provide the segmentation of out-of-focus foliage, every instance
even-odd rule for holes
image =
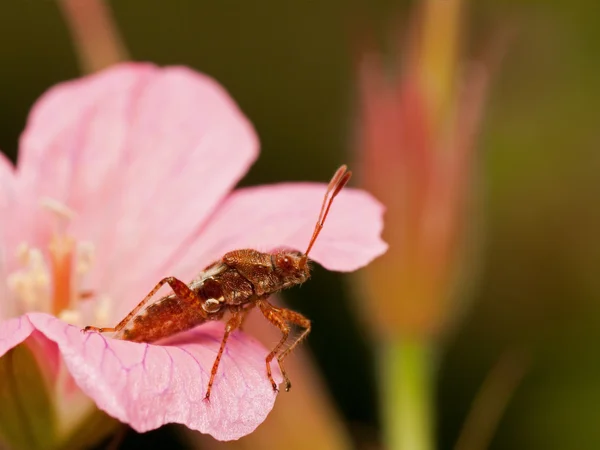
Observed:
[[[440,448],[451,449],[472,400],[487,372],[507,348],[527,349],[532,355],[531,367],[498,428],[492,449],[597,449],[600,445],[600,428],[596,425],[600,407],[600,359],[596,350],[600,337],[600,206],[600,132],[598,110],[600,102],[600,26],[592,0],[496,2],[489,0],[468,3],[468,55],[484,52],[486,43],[506,27],[516,30],[492,87],[479,148],[483,155],[483,178],[484,244],[479,283],[473,290],[472,308],[444,349],[438,399]],[[406,2],[354,0],[283,2],[273,0],[210,2],[189,0],[173,2],[130,0],[111,3],[132,57],[164,64],[182,63],[213,75],[230,90],[254,123],[262,139],[264,153],[245,184],[298,179],[325,180],[338,163],[347,160],[355,102],[354,73],[358,37],[363,30],[374,30],[383,41],[389,31],[403,24],[409,6]],[[4,1],[0,7],[1,40],[0,149],[14,156],[28,108],[43,90],[61,80],[79,75],[69,36],[55,2],[47,0]],[[340,278],[318,270],[312,282],[288,295],[291,305],[311,317],[316,325],[309,341],[326,375],[331,390],[355,436],[366,441],[376,438],[378,423],[369,347],[340,285]],[[192,192],[188,201],[198,201]]]

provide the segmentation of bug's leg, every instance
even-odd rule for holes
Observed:
[[[271,323],[279,328],[282,334],[282,338],[269,354],[267,355],[266,360],[267,375],[275,391],[279,390],[272,376],[271,366],[271,362],[288,339],[290,328],[281,314],[282,309],[275,307],[266,301],[259,301],[258,305],[262,313]],[[283,376],[286,384],[286,391],[288,391],[291,384],[284,368],[279,364]]]
[[[293,351],[296,346],[302,342],[311,331],[311,321],[301,314],[288,309],[282,308],[279,315],[289,322],[299,327],[304,328],[304,330],[289,347],[282,352],[278,357],[278,362],[281,372],[285,373],[283,365],[283,361],[287,355]],[[286,391],[290,391],[291,385],[288,377],[286,375]]]
[[[86,326],[83,330],[83,332],[95,331],[98,332],[117,332],[123,329],[135,315],[139,312],[164,284],[169,284],[176,296],[185,301],[192,303],[199,300],[196,293],[189,288],[185,283],[174,277],[168,277],[161,280],[149,293],[119,324],[114,327],[101,328],[93,326]],[[200,307],[198,310],[200,314],[207,315]]]
[[[225,331],[220,347],[212,367],[211,374],[209,381],[205,398],[208,401],[210,397],[212,387],[226,344],[230,334],[240,326],[244,313],[243,311],[242,313],[235,311],[229,319],[226,324]]]

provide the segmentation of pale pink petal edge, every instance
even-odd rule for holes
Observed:
[[[264,359],[267,353],[265,348],[243,333],[234,333],[231,337],[221,363],[209,404],[203,400],[210,370],[223,333],[223,323],[211,322],[178,338],[169,345],[161,346],[135,343],[111,339],[95,333],[83,334],[80,329],[44,313],[31,313],[25,316],[0,323],[0,355],[22,342],[36,329],[51,341],[56,343],[67,367],[77,384],[85,394],[92,398],[100,409],[140,432],[150,431],[168,423],[179,423],[223,441],[238,439],[250,433],[263,422],[273,406],[276,396],[266,377]],[[281,376],[277,368],[273,366],[276,382],[281,383]]]
[[[304,251],[312,234],[326,188],[326,184],[312,183],[283,183],[270,185],[239,189],[228,196],[175,266],[172,273],[185,279],[195,275],[202,267],[219,258],[229,250],[248,248],[269,252],[281,246]],[[368,193],[359,189],[345,188],[335,200],[323,229],[309,257],[329,270],[347,272],[359,269],[387,251],[388,246],[382,239],[384,206]]]
[[[27,316],[22,316],[14,318],[6,320],[0,321],[0,357],[4,356],[7,352],[27,339],[35,329]]]

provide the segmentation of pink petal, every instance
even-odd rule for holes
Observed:
[[[12,303],[6,283],[7,277],[10,270],[8,258],[9,253],[13,251],[15,247],[7,245],[13,240],[13,233],[15,229],[13,220],[7,220],[15,215],[14,206],[14,195],[15,185],[14,168],[11,162],[0,151],[0,215],[3,219],[0,222],[0,319],[8,317],[12,314]]]
[[[325,184],[299,183],[287,183],[236,190],[224,201],[198,239],[188,250],[174,270],[174,274],[188,278],[207,264],[233,249],[252,248],[263,251],[269,251],[282,246],[305,251],[314,228],[321,206],[326,188]],[[386,251],[387,246],[381,239],[383,207],[365,191],[347,188],[343,190],[335,200],[323,229],[309,257],[331,270],[350,271],[358,269]]]
[[[258,145],[252,126],[225,91],[211,78],[180,67],[160,69],[151,65],[126,64],[80,80],[62,84],[50,90],[35,106],[23,137],[19,166],[24,188],[35,202],[41,196],[53,197],[66,204],[77,213],[70,231],[78,238],[92,241],[100,250],[92,284],[106,289],[122,308],[118,315],[129,309],[145,292],[172,257],[246,171],[257,155]],[[30,202],[29,207],[37,213],[26,218],[26,224],[34,224],[33,235],[46,236],[52,229],[47,220],[49,215]]]
[[[34,330],[34,328],[27,316],[23,316],[1,321],[0,322],[0,358],[8,351],[22,342],[29,337]]]
[[[222,360],[209,403],[204,400],[209,374],[223,334],[223,323],[212,322],[178,337],[165,346],[141,344],[107,338],[96,333],[84,334],[77,328],[45,314],[30,313],[30,320],[49,340],[56,342],[68,368],[80,388],[95,401],[99,408],[141,432],[157,428],[166,423],[180,423],[221,440],[237,439],[253,431],[266,417],[272,408],[276,397],[266,376],[265,359],[267,352],[262,346],[241,332],[236,332],[231,336]],[[276,381],[281,381],[281,374],[276,371]]]

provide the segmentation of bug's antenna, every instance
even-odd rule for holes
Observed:
[[[326,191],[321,209],[313,234],[309,242],[309,244],[304,256],[307,257],[323,227],[325,221],[331,206],[334,199],[349,180],[352,174],[352,172],[348,170],[346,165],[342,165],[334,174],[330,182]]]

